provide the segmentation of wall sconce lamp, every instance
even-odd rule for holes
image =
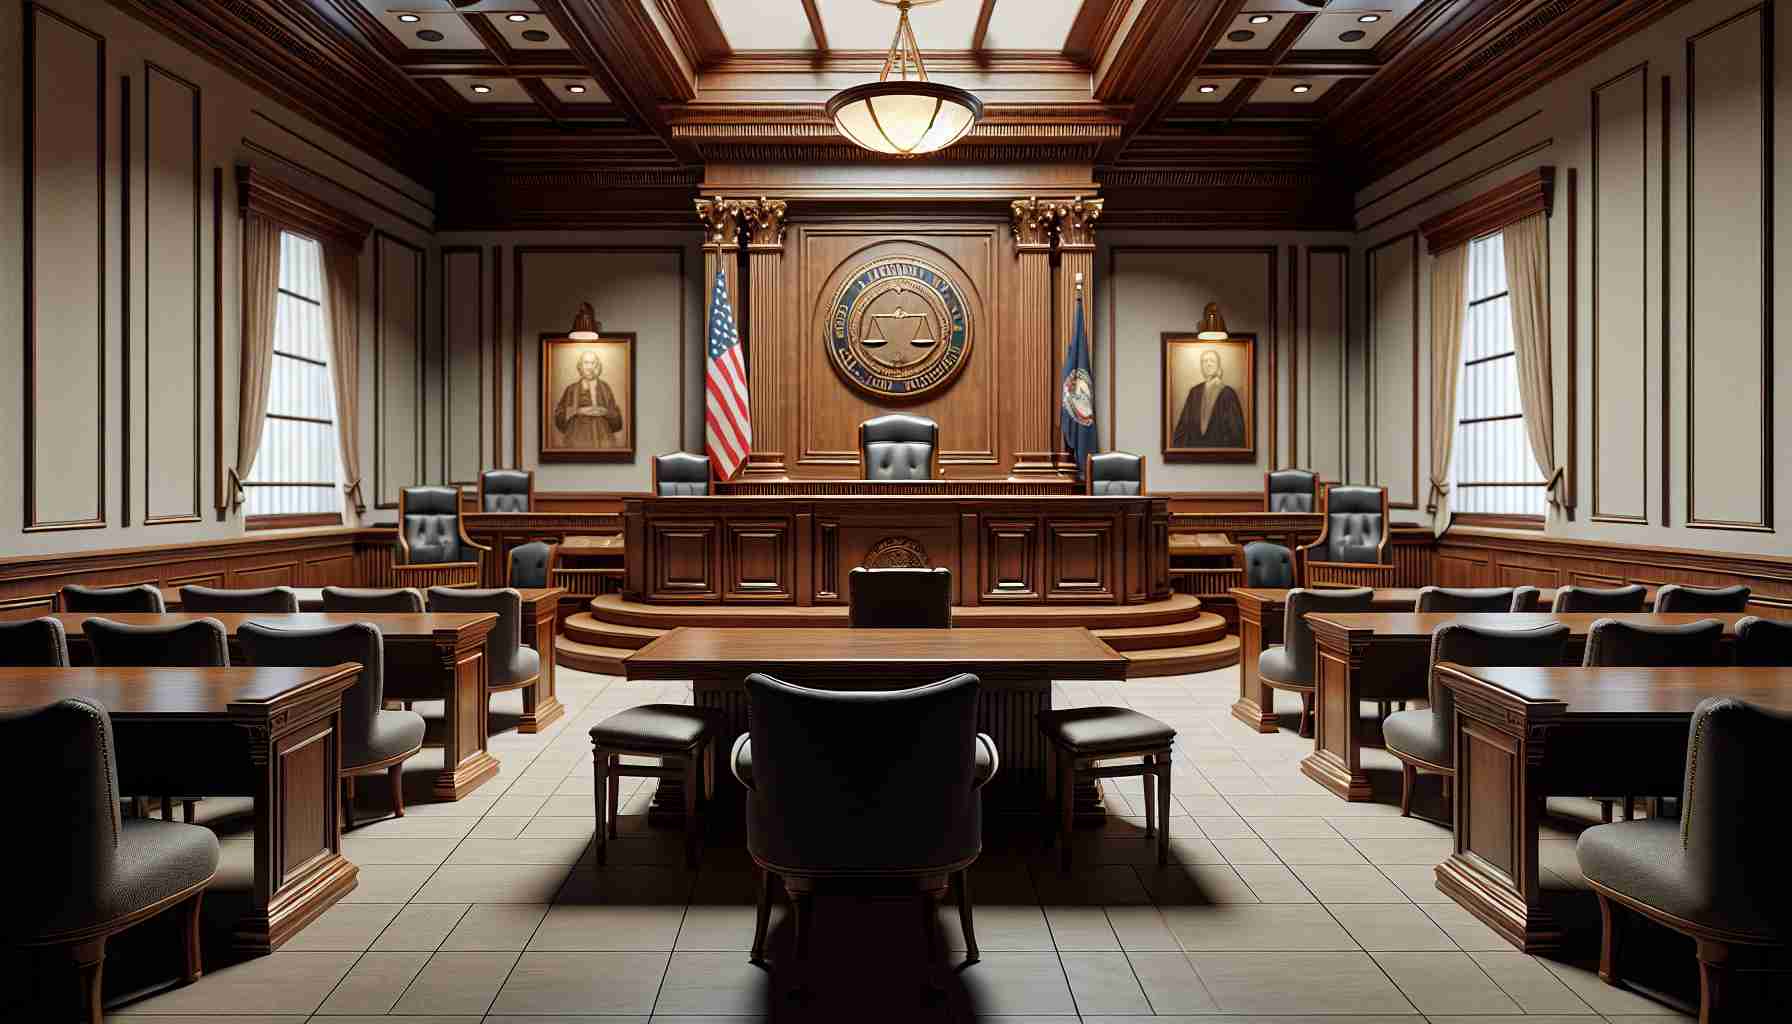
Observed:
[[[1197,339],[1202,340],[1227,340],[1229,336],[1226,324],[1219,311],[1218,303],[1207,303],[1197,333]]]
[[[594,307],[588,302],[581,303],[576,313],[571,330],[568,335],[571,340],[584,341],[598,341],[602,327],[595,317]]]

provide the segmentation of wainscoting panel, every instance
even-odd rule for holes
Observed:
[[[1648,241],[1650,208],[1649,67],[1644,62],[1594,88],[1590,93],[1592,274],[1591,399],[1592,519],[1600,522],[1647,523],[1649,381],[1651,369],[1649,298],[1652,291]]]
[[[1311,469],[1327,480],[1344,480],[1345,452],[1348,434],[1343,421],[1346,394],[1345,357],[1349,319],[1349,251],[1342,247],[1312,247],[1307,249],[1306,294],[1306,321],[1296,337],[1296,436],[1291,447],[1291,464]]]
[[[155,64],[146,64],[143,76],[144,130],[141,138],[144,206],[143,231],[143,453],[146,524],[199,522],[202,516],[201,498],[203,389],[202,246],[201,89]]]
[[[1420,320],[1420,237],[1416,230],[1381,243],[1367,251],[1366,311],[1369,336],[1370,394],[1369,410],[1372,441],[1369,482],[1387,486],[1391,508],[1417,509],[1421,455],[1419,326]]]
[[[424,450],[426,411],[424,392],[424,337],[426,282],[423,250],[384,232],[376,232],[375,243],[375,498],[377,509],[396,509],[400,488],[425,482]]]
[[[441,391],[444,398],[442,421],[443,474],[446,481],[475,487],[483,464],[484,440],[488,426],[485,404],[488,330],[493,325],[486,311],[487,293],[483,283],[485,252],[480,246],[442,248],[441,265],[443,353]]]

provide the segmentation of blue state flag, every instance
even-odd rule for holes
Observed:
[[[1084,472],[1088,457],[1098,447],[1094,400],[1094,382],[1090,371],[1089,346],[1085,328],[1083,298],[1079,287],[1075,311],[1073,335],[1066,362],[1060,397],[1060,424],[1065,448],[1072,454],[1078,475]]]

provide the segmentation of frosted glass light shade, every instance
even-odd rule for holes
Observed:
[[[944,150],[970,132],[982,114],[982,103],[975,95],[956,87],[928,81],[898,80],[863,84],[845,90],[832,97],[825,108],[841,134],[863,149],[894,156],[917,156]]]

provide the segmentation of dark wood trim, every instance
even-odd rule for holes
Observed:
[[[1289,245],[1288,264],[1288,305],[1291,336],[1289,363],[1290,380],[1289,391],[1290,406],[1289,417],[1289,462],[1296,465],[1300,462],[1299,402],[1300,396],[1300,376],[1303,367],[1301,338],[1303,322],[1300,317],[1299,258],[1303,248],[1297,243]],[[1311,277],[1309,273],[1307,291],[1307,319],[1305,323],[1307,359],[1310,365],[1311,329]],[[1273,469],[1279,462],[1279,454],[1272,440],[1268,464]],[[1309,269],[1311,262],[1311,245],[1307,247]],[[1279,409],[1274,414],[1279,419]]]
[[[1566,436],[1565,478],[1563,483],[1564,509],[1568,520],[1574,519],[1578,490],[1578,421],[1579,397],[1578,382],[1579,298],[1578,169],[1570,166],[1566,172],[1566,254],[1567,300],[1569,312],[1565,342],[1566,352],[1565,370],[1568,400],[1565,408]]]
[[[343,155],[326,148],[305,134],[282,123],[258,108],[252,113],[264,123],[294,138],[319,154],[382,186],[402,199],[415,205],[426,212],[433,219],[436,210],[433,204],[417,198],[403,188],[388,181],[373,172],[368,166],[350,163]],[[377,201],[330,178],[325,177],[319,172],[306,169],[310,173],[355,194],[359,198],[385,210]],[[396,216],[403,216],[395,211],[390,211]]]
[[[975,52],[980,52],[984,50],[989,26],[997,0],[982,0],[978,17],[973,33],[970,49]],[[805,0],[805,4],[812,4],[814,0]]]
[[[426,417],[427,331],[426,327],[427,277],[425,250],[383,230],[374,231],[374,364],[375,368],[373,433],[374,447],[374,509],[397,509],[399,501],[384,501],[390,469],[386,466],[385,443],[387,435],[385,391],[386,387],[385,361],[387,348],[385,276],[386,252],[384,243],[390,242],[411,252],[416,280],[415,334],[411,340],[416,364],[414,387],[415,408],[419,417]],[[420,418],[411,428],[416,440],[415,469],[420,476],[426,467],[425,420]],[[411,481],[399,487],[414,485],[422,481]]]
[[[202,265],[203,233],[202,90],[198,85],[148,60],[144,65],[143,109],[144,227],[142,232],[145,267],[144,312],[145,388],[144,459],[144,526],[201,522],[203,518],[202,491],[203,461],[203,280]],[[158,76],[188,90],[191,96],[193,243],[193,339],[191,368],[194,394],[192,413],[192,510],[159,515],[151,506],[149,486],[156,477],[152,456],[158,445],[149,428],[148,416],[154,392],[153,377],[157,361],[150,357],[148,342],[150,326],[155,320],[153,308],[155,289],[148,287],[153,257],[149,215],[153,197],[151,112],[154,82]],[[126,421],[130,419],[131,392],[128,354],[125,363],[126,381],[123,398]],[[128,467],[126,472],[125,525],[129,524],[130,497]],[[123,462],[128,466],[133,456],[127,427]],[[121,163],[129,167],[128,147]],[[130,200],[127,186],[124,205],[128,208]]]
[[[212,269],[213,327],[212,362],[214,509],[218,521],[225,521],[229,513],[229,499],[225,458],[224,413],[225,320],[224,305],[224,251],[224,168],[214,165],[212,177]]]
[[[1356,229],[1359,235],[1368,233],[1380,226],[1455,190],[1521,162],[1550,148],[1555,140],[1551,136],[1511,155],[1492,166],[1473,172],[1439,187],[1417,199]]]
[[[491,248],[492,270],[490,337],[491,359],[492,467],[503,467],[502,409],[503,397],[502,319],[503,299],[503,246],[494,244]]]
[[[1672,100],[1671,77],[1665,74],[1661,76],[1660,131],[1661,173],[1661,205],[1659,235],[1662,241],[1660,295],[1661,432],[1660,437],[1662,527],[1672,527],[1672,460],[1671,443],[1672,427],[1671,338],[1671,276],[1672,270],[1671,219],[1671,138],[1671,112]]]
[[[372,229],[368,222],[345,212],[283,180],[250,165],[238,165],[237,170],[239,204],[244,217],[252,214],[271,220],[285,229],[314,239],[326,246],[344,246],[359,252]]]
[[[817,6],[816,0],[801,0],[802,5],[818,52],[824,54],[830,49],[824,24]],[[986,28],[989,12],[986,6],[979,22],[979,30]]]
[[[449,321],[447,307],[449,293],[447,263],[450,255],[472,255],[478,258],[475,289],[479,303],[479,312],[471,327],[476,334],[478,357],[473,361],[479,382],[476,406],[477,435],[475,439],[475,454],[482,456],[486,423],[484,399],[486,392],[485,363],[486,337],[485,249],[478,245],[442,246],[437,252],[440,281],[439,328],[442,340],[441,365],[441,415],[442,480],[447,484],[477,485],[479,480],[457,481],[452,480],[451,431],[449,425],[451,416],[455,411],[451,401],[454,358],[448,344]]]
[[[132,90],[129,73],[119,76],[120,98],[120,285],[121,408],[120,511],[120,527],[127,528],[131,525],[132,513],[131,463],[134,454],[131,434],[132,414],[131,347],[132,297],[133,285],[131,271],[131,212],[132,208],[131,139]],[[148,128],[149,110],[146,73],[144,113],[145,119],[145,251],[147,260],[148,246]],[[148,512],[148,449],[152,446],[145,444],[145,511]],[[147,332],[149,302],[146,288],[145,303],[145,323]],[[145,333],[145,351],[149,347]],[[195,273],[195,289],[199,278]]]
[[[1368,478],[1380,477],[1381,472],[1375,416],[1377,389],[1376,359],[1377,355],[1375,312],[1375,253],[1403,242],[1411,246],[1412,299],[1411,318],[1411,367],[1412,421],[1410,426],[1412,502],[1392,502],[1390,508],[1415,510],[1419,507],[1420,481],[1420,396],[1420,307],[1421,275],[1420,230],[1414,229],[1388,239],[1365,250],[1365,392],[1367,399],[1365,414],[1365,435],[1368,439]]]
[[[246,137],[242,140],[242,147],[245,151],[340,190],[426,234],[432,234],[436,229],[432,222],[425,222],[400,211],[354,187],[250,139]]]
[[[1495,186],[1482,194],[1421,223],[1419,229],[1426,238],[1428,252],[1434,255],[1491,233],[1534,214],[1541,213],[1547,217],[1551,212],[1554,183],[1554,166],[1545,165]]]
[[[1394,185],[1390,186],[1374,197],[1355,206],[1353,212],[1359,214],[1421,181],[1440,170],[1486,146],[1490,145],[1541,116],[1543,111],[1539,108],[1508,126],[1411,176]]]
[[[1452,523],[1464,526],[1506,529],[1544,530],[1547,517],[1517,514],[1470,513],[1453,513],[1451,519]]]
[[[1600,427],[1601,389],[1600,363],[1606,333],[1601,316],[1602,276],[1600,272],[1602,205],[1600,191],[1601,131],[1601,95],[1608,89],[1620,87],[1635,75],[1641,94],[1644,147],[1640,217],[1645,241],[1647,237],[1648,147],[1648,61],[1642,61],[1592,87],[1588,92],[1591,177],[1591,304],[1592,332],[1590,340],[1591,379],[1591,477],[1592,503],[1588,521],[1624,525],[1648,525],[1648,432],[1647,419],[1648,349],[1646,308],[1649,300],[1648,252],[1646,243],[1635,254],[1642,282],[1643,329],[1638,341],[1640,387],[1637,406],[1642,436],[1638,471],[1642,479],[1642,507],[1634,513],[1605,511],[1601,498],[1601,463],[1603,452]],[[1664,334],[1662,341],[1664,351],[1668,340]]]
[[[245,517],[245,530],[249,531],[334,526],[342,526],[342,514],[338,513],[328,513],[259,515]]]

